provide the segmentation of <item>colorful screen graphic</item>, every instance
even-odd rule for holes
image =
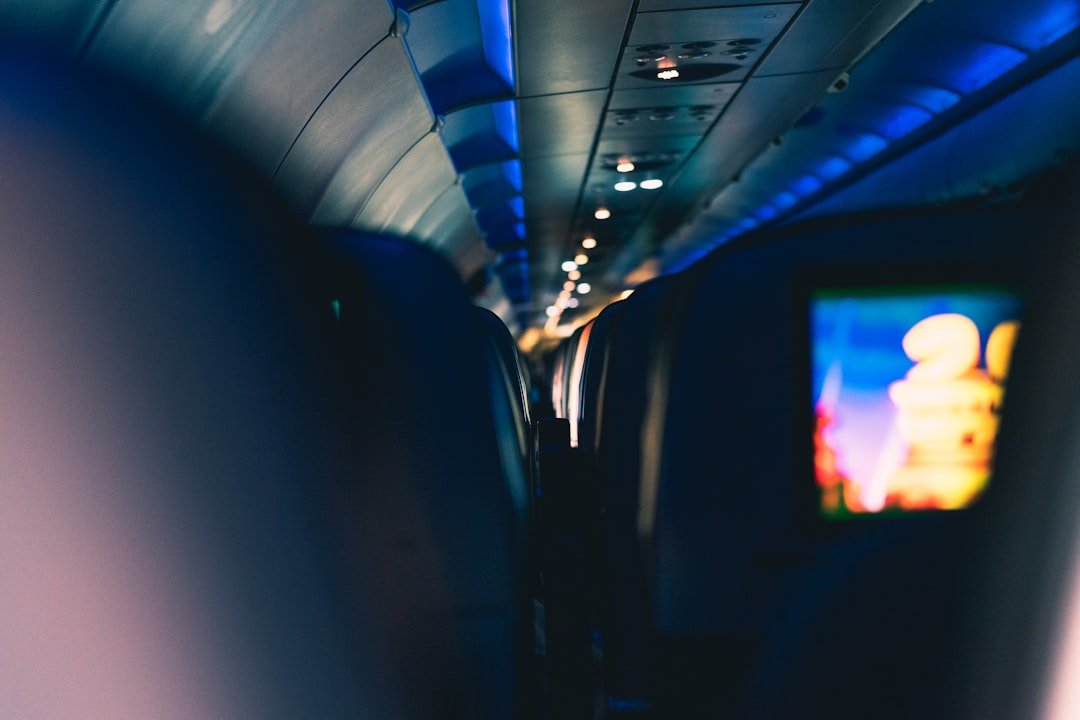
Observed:
[[[1001,286],[969,285],[819,290],[811,298],[812,388],[815,415],[814,460],[820,514],[831,519],[878,513],[961,509],[976,501],[990,480],[994,446],[1012,349],[1019,329],[1021,302],[1017,294]]]

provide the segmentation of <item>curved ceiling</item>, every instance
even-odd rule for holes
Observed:
[[[441,251],[513,327],[580,319],[640,278],[681,266],[740,233],[796,215],[889,154],[883,149],[938,125],[999,76],[1036,55],[1080,24],[1080,0],[964,1],[926,5],[919,0],[807,0],[784,2],[691,0],[280,0],[14,0],[0,3],[0,18],[7,40],[50,42],[75,59],[107,68],[152,91],[249,159],[311,222],[399,233]],[[590,262],[578,270],[594,289],[589,296],[564,291],[565,262],[584,252]],[[593,214],[601,207],[612,215],[601,221]],[[853,89],[829,94],[849,79]]]

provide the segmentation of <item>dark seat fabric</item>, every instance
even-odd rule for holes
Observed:
[[[6,572],[0,599],[0,638],[6,659],[0,679],[5,715],[47,718],[112,717],[357,718],[515,717],[518,709],[524,480],[504,465],[494,418],[483,352],[471,306],[451,269],[431,253],[399,239],[350,235],[315,236],[289,215],[270,191],[190,130],[117,86],[38,58],[0,54],[0,135],[6,161],[0,171],[0,332],[8,341],[1,356],[0,551]]]
[[[601,546],[602,566],[599,571],[604,588],[599,601],[599,623],[604,637],[605,683],[610,695],[617,697],[639,697],[648,684],[649,648],[648,618],[650,614],[645,550],[639,540],[638,525],[642,439],[642,425],[649,399],[653,350],[667,323],[673,319],[672,295],[683,277],[669,275],[639,287],[631,297],[619,305],[617,331],[609,338],[608,361],[603,387],[603,403],[600,407],[595,456],[596,484],[602,510]]]
[[[513,425],[518,443],[522,463],[527,467],[531,445],[529,429],[531,424],[529,413],[528,386],[523,373],[523,366],[512,336],[504,323],[496,314],[485,308],[475,307],[474,312],[478,322],[480,336],[489,340],[489,377],[499,380],[500,386],[493,389],[492,396],[501,399],[505,393],[508,404],[509,417],[502,416],[504,421],[495,423],[497,427]],[[500,415],[504,410],[495,409]]]
[[[624,306],[624,301],[618,301],[606,307],[595,319],[591,333],[582,374],[579,405],[578,432],[579,446],[589,455],[594,457],[597,450],[598,431],[602,410],[603,392],[610,355],[610,350]]]
[[[1002,423],[993,493],[988,493],[976,517],[979,542],[965,560],[973,569],[958,604],[970,619],[956,646],[952,682],[963,687],[962,703],[967,717],[991,717],[1013,720],[1036,717],[1061,720],[1077,715],[1075,665],[1066,662],[1069,651],[1075,664],[1078,591],[1077,514],[1080,503],[1080,482],[1076,462],[1080,391],[1075,360],[1080,342],[1080,295],[1076,279],[1080,267],[1079,218],[1076,199],[1080,191],[1080,172],[1075,163],[1045,176],[1029,191],[1025,206],[1031,221],[1027,238],[1044,251],[1033,271],[1033,286],[1011,370]]]
[[[357,586],[369,586],[376,578],[381,620],[391,644],[383,649],[388,665],[408,679],[426,717],[513,717],[517,708],[523,615],[528,491],[511,417],[496,426],[493,391],[474,308],[468,302],[462,285],[447,263],[420,245],[391,237],[333,230],[324,233],[320,260],[322,301],[329,325],[329,344],[336,358],[334,384],[339,390],[339,412],[347,418],[342,430],[352,449],[335,486],[339,524],[346,538],[346,556]]]
[[[1027,256],[1026,219],[1017,211],[988,211],[844,220],[788,229],[753,244],[725,248],[704,263],[691,296],[685,328],[663,348],[644,434],[655,439],[658,456],[643,467],[644,486],[642,530],[651,547],[650,589],[659,651],[658,696],[664,717],[699,713],[754,717],[915,717],[926,696],[949,702],[951,690],[935,682],[936,673],[951,661],[947,639],[955,636],[957,615],[949,610],[962,582],[954,566],[968,548],[973,513],[942,513],[896,523],[864,524],[836,532],[818,532],[806,523],[799,483],[813,483],[809,462],[799,457],[811,399],[800,397],[800,373],[810,373],[799,330],[807,309],[796,305],[797,281],[815,269],[849,267],[855,279],[868,267],[999,267],[1012,265],[1019,274]],[[701,684],[712,677],[711,693]]]
[[[1,695],[5,716],[42,718],[157,717],[186,718],[413,717],[412,706],[368,640],[381,632],[367,592],[350,593],[327,512],[326,479],[335,456],[317,332],[305,311],[306,288],[295,269],[303,265],[304,230],[261,184],[183,125],[116,84],[43,57],[0,52],[0,236],[0,388],[0,557],[4,566],[0,594]]]

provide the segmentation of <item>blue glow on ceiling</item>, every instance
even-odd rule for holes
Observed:
[[[520,160],[515,159],[503,162],[502,165],[503,175],[506,180],[514,189],[519,194],[522,189],[522,169]]]
[[[778,211],[770,205],[764,205],[755,213],[755,217],[761,222],[767,222],[778,216]]]
[[[824,161],[818,167],[817,174],[825,180],[832,180],[841,177],[852,169],[853,164],[844,158],[837,156],[831,156]]]
[[[514,100],[492,103],[492,110],[496,131],[499,136],[516,155],[519,151],[519,143],[516,104]]]
[[[928,111],[919,107],[905,104],[898,107],[892,113],[879,127],[882,134],[891,140],[900,139],[930,121],[934,116]]]
[[[928,86],[920,86],[912,89],[908,100],[913,104],[919,106],[937,114],[944,112],[960,101],[961,95],[945,88]]]
[[[868,133],[856,134],[845,150],[845,155],[855,163],[860,163],[872,157],[880,152],[888,146],[888,141],[884,137],[877,135]]]
[[[796,195],[805,197],[814,194],[823,187],[822,181],[813,175],[805,175],[798,180],[792,185],[791,189]]]
[[[972,56],[968,63],[955,69],[947,81],[948,85],[965,95],[975,92],[989,84],[1020,64],[1030,56],[1013,47],[988,43],[980,43],[972,47]]]
[[[503,266],[513,265],[522,263],[528,260],[527,250],[519,248],[514,250],[508,251],[501,254],[499,258],[499,264]]]
[[[513,49],[509,0],[477,0],[484,56],[487,63],[512,90],[515,85],[513,59]]]
[[[520,219],[524,219],[525,213],[524,199],[521,195],[510,198],[509,205],[515,216]]]
[[[524,222],[518,222],[514,224],[514,232],[516,237],[520,240],[524,240],[526,236],[526,227]]]
[[[1018,33],[1017,42],[1022,46],[1034,51],[1046,47],[1080,26],[1080,0],[1056,0],[1047,3],[1040,13],[1016,29]]]
[[[737,221],[723,233],[704,241],[706,247],[713,248],[778,217],[781,211],[797,206],[800,199],[809,198],[851,171],[855,166],[879,154],[893,142],[905,137],[955,106],[965,97],[982,89],[1018,66],[1031,56],[1020,47],[1035,52],[1080,29],[1080,0],[1015,0],[1034,8],[1026,23],[1006,21],[1010,37],[1002,44],[967,41],[967,47],[956,47],[955,39],[946,38],[947,45],[940,46],[942,57],[963,58],[962,62],[942,62],[931,66],[935,77],[918,79],[914,82],[887,82],[883,91],[898,99],[885,119],[869,133],[865,127],[848,131],[839,127],[847,145],[836,148],[808,169],[783,192]],[[675,264],[681,269],[701,257],[695,252],[679,258]],[[999,4],[1011,10],[1017,7],[1003,0]],[[981,7],[980,12],[992,12],[992,7]],[[972,7],[979,7],[978,2],[971,0]]]
[[[772,202],[773,205],[781,210],[790,208],[797,204],[798,200],[795,194],[785,191],[775,197]]]

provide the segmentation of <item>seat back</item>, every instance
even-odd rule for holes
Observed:
[[[986,210],[822,223],[780,231],[755,243],[722,249],[701,266],[683,329],[662,349],[644,434],[656,440],[656,454],[644,465],[640,536],[652,556],[648,575],[657,645],[657,700],[665,717],[724,713],[750,717],[916,717],[924,696],[948,702],[951,696],[934,679],[952,658],[947,652],[926,652],[931,639],[938,651],[955,630],[948,604],[959,594],[955,563],[970,542],[975,511],[828,527],[806,517],[805,491],[813,482],[809,436],[810,399],[800,380],[811,372],[799,325],[806,322],[807,307],[798,305],[798,279],[823,268],[910,268],[915,262],[941,270],[1024,265],[1025,218],[1015,212]]]
[[[330,522],[326,479],[340,450],[328,437],[334,421],[320,374],[324,358],[307,306],[302,271],[306,233],[259,182],[185,126],[117,84],[44,58],[0,52],[0,197],[0,335],[6,339],[0,358],[0,497],[0,646],[0,715],[37,718],[160,717],[186,718],[411,717],[414,707],[398,676],[386,672],[377,650],[382,632],[368,593],[350,591]]]
[[[380,621],[392,642],[381,650],[388,667],[409,680],[423,716],[512,717],[519,711],[525,616],[525,534],[528,522],[528,489],[514,418],[509,411],[505,383],[494,382],[484,353],[491,348],[458,277],[446,262],[424,247],[398,238],[333,229],[324,234],[318,261],[320,304],[337,311],[328,314],[327,341],[335,357],[332,376],[344,422],[340,432],[352,450],[334,487],[347,560],[357,586],[370,586],[375,577]]]

